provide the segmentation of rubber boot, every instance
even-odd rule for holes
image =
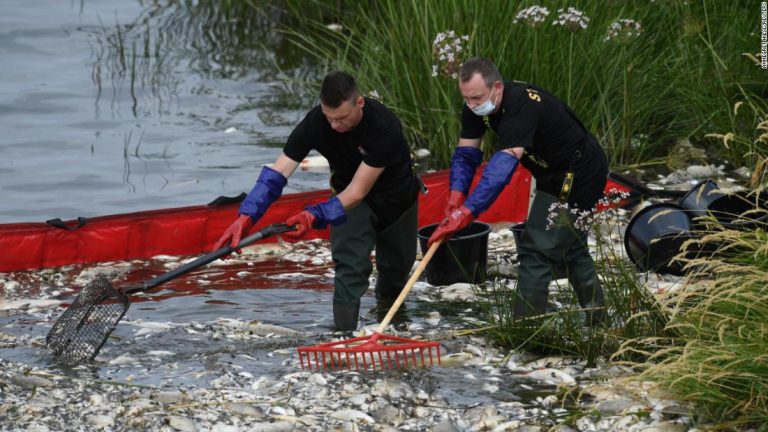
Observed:
[[[352,332],[357,329],[358,324],[360,303],[355,306],[344,304],[333,302],[334,327],[334,331]]]
[[[545,313],[547,304],[549,289],[549,285],[552,277],[551,266],[548,259],[533,248],[527,248],[522,241],[522,247],[518,247],[518,257],[520,261],[519,276],[517,284],[517,294],[514,309],[514,318],[516,319]]]
[[[604,305],[604,294],[591,257],[587,251],[579,254],[580,256],[569,263],[569,280],[578,299],[579,304],[585,311],[586,316],[585,321],[586,325],[591,326],[595,326],[604,323],[607,317]]]
[[[555,197],[541,192],[536,195],[532,204],[529,216],[517,245],[518,259],[520,263],[514,314],[515,319],[546,313],[546,309],[550,283],[552,278],[553,261],[550,256],[555,252],[562,250],[562,246],[556,242],[557,238],[546,224],[550,205],[557,201]]]

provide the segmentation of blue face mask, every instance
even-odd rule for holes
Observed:
[[[491,92],[487,100],[481,104],[471,109],[473,113],[479,116],[486,116],[491,114],[496,108],[495,104],[491,101],[493,93],[494,88],[492,88]]]

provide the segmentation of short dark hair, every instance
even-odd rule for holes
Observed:
[[[337,108],[345,101],[352,99],[358,95],[358,91],[355,79],[351,74],[343,71],[337,71],[327,74],[322,83],[320,91],[320,99],[323,104],[331,108]]]
[[[463,63],[460,70],[460,78],[461,82],[467,82],[473,77],[475,73],[479,73],[488,87],[492,87],[496,81],[503,81],[502,77],[495,64],[490,59],[479,57],[474,57]]]

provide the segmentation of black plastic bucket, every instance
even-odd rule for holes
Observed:
[[[491,230],[490,225],[476,220],[469,226],[455,235],[447,242],[438,247],[434,255],[426,267],[425,272],[427,280],[431,285],[448,285],[459,282],[476,283],[482,283],[486,280],[487,264],[488,236]],[[427,241],[438,225],[434,224],[418,229],[418,237],[422,252],[427,250]]]
[[[692,222],[685,208],[677,204],[671,203],[657,203],[644,208],[634,215],[627,227],[624,239],[625,250],[634,264],[644,271],[652,271],[677,275],[683,275],[683,263],[672,260],[679,253],[684,242],[695,237],[692,233]]]
[[[514,240],[519,254],[519,249],[520,239],[522,234],[525,230],[526,223],[524,222],[512,226],[510,229],[513,233]],[[555,264],[552,269],[552,275],[553,279],[562,279],[567,277],[567,273],[565,263],[561,263],[559,264]]]
[[[717,184],[712,179],[708,179],[697,184],[677,202],[678,204],[686,210],[691,218],[701,217],[709,214],[709,206],[716,200],[725,196],[718,188]]]
[[[745,230],[751,230],[759,227],[768,228],[768,194],[764,192],[759,194],[755,192],[747,193],[743,192],[731,194],[725,194],[710,203],[708,208],[711,215],[721,224],[725,227],[730,229]]]

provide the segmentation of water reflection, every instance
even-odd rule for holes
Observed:
[[[129,23],[117,23],[112,27],[102,26],[93,45],[92,78],[97,90],[96,104],[97,118],[101,108],[105,82],[109,82],[112,92],[109,102],[113,110],[125,91],[130,99],[131,111],[134,116],[151,115],[147,111],[151,110],[161,115],[167,111],[169,104],[179,103],[180,92],[185,85],[184,75],[192,72],[201,80],[187,90],[193,95],[217,97],[214,90],[206,85],[205,79],[250,80],[269,82],[307,81],[315,77],[317,66],[284,38],[278,29],[292,19],[284,10],[279,2],[264,2],[257,5],[240,2],[202,1],[198,2],[171,2],[167,4],[150,3],[139,17]],[[302,89],[288,84],[282,84],[276,97],[268,98],[257,105],[263,108],[278,107],[282,110],[306,108],[308,101]],[[273,111],[266,110],[259,113],[260,119],[268,124],[291,124]],[[236,111],[254,108],[246,105],[235,107]]]
[[[303,83],[317,84],[318,68],[280,34],[280,26],[296,26],[281,8],[281,1],[259,2],[255,8],[243,1],[149,2],[114,0],[58,2],[39,0],[4,0],[0,28],[0,51],[4,51],[4,61],[13,67],[0,70],[0,119],[5,133],[0,138],[0,223],[78,218],[208,203],[220,195],[235,196],[251,188],[261,165],[273,162],[292,128],[315,101],[316,91],[306,91]],[[328,188],[326,174],[295,174],[285,193]],[[82,186],[77,179],[86,173],[92,181]]]

